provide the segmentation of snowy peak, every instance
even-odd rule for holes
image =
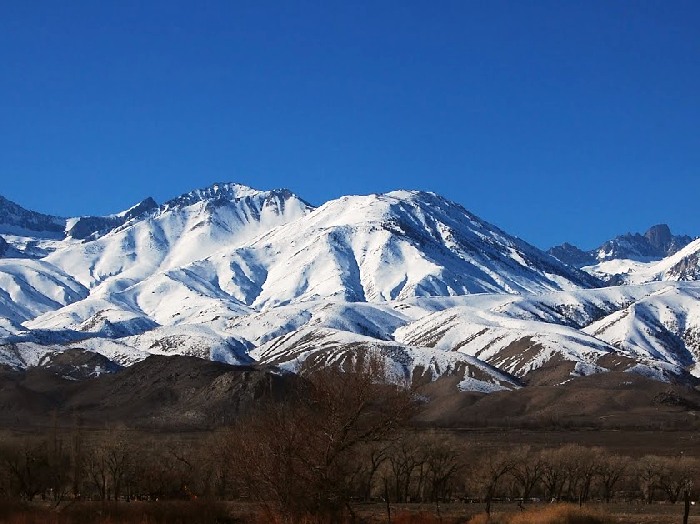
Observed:
[[[470,214],[463,207],[431,193],[398,190],[392,193],[342,197],[326,203],[302,219],[275,230],[233,254],[224,267],[227,272],[255,260],[253,285],[258,295],[252,302],[253,307],[260,307],[330,297],[353,301],[387,301],[422,296],[449,296],[488,292],[522,293],[595,286],[599,282],[589,275],[564,265],[537,249]],[[233,294],[240,296],[246,294],[240,289]]]
[[[157,202],[151,197],[147,197],[147,198],[123,212],[118,214],[117,216],[123,216],[127,220],[139,217],[148,212],[155,210],[158,206]]]
[[[660,259],[675,253],[692,241],[691,237],[683,235],[673,236],[669,227],[666,223],[651,227],[644,235],[629,233],[606,242],[597,250],[596,257],[598,261],[621,259],[637,260]]]
[[[85,216],[70,218],[57,217],[28,210],[0,196],[0,232],[8,236],[5,240],[13,249],[13,256],[19,256],[31,258],[41,258],[61,247],[60,242],[66,239],[85,240],[98,238],[129,221],[141,217],[158,208],[158,204],[150,197],[133,206],[127,210],[117,214],[105,216]]]
[[[204,200],[217,200],[222,199],[234,201],[246,197],[260,196],[263,192],[241,184],[235,183],[215,183],[210,186],[194,190],[183,194],[163,204],[165,208],[179,206],[183,207]]]
[[[163,204],[162,210],[166,211],[170,209],[186,207],[201,202],[229,202],[233,203],[243,200],[263,200],[283,202],[290,200],[295,200],[303,202],[300,198],[287,189],[279,189],[268,191],[263,191],[257,190],[239,183],[215,183],[208,187],[194,190],[170,200]],[[304,202],[309,209],[313,207]]]
[[[615,285],[635,285],[659,281],[700,281],[700,238],[690,243],[674,254],[657,261],[639,262],[632,260],[613,260],[585,267],[583,269]]]
[[[596,262],[595,254],[590,251],[584,251],[574,245],[566,242],[562,244],[551,248],[546,252],[562,262],[574,267],[582,267],[593,264]]]
[[[266,209],[270,212],[282,215],[288,202],[293,202],[289,205],[308,210],[312,207],[288,190],[284,189],[269,191],[260,191],[241,184],[233,183],[216,183],[208,187],[191,191],[170,200],[159,206],[155,200],[149,197],[123,212],[106,216],[87,216],[68,220],[67,237],[80,240],[93,240],[132,222],[154,216],[175,212],[194,205],[202,203],[210,214],[215,214],[217,207],[247,207],[253,216],[258,215]]]
[[[13,234],[24,234],[53,237],[62,236],[65,226],[66,220],[62,218],[44,214],[28,210],[13,202],[1,196],[0,197],[0,233]]]
[[[78,278],[81,283],[90,288],[103,284],[111,289],[119,291],[139,283],[156,274],[182,268],[194,262],[204,260],[218,250],[231,251],[279,226],[301,218],[310,212],[310,206],[287,190],[259,191],[237,184],[215,184],[208,188],[192,191],[156,207],[153,200],[147,200],[123,213],[87,223],[84,234],[98,226],[111,225],[111,229],[88,235],[85,242],[71,244],[49,256],[51,262]]]
[[[660,224],[651,227],[644,235],[644,236],[652,247],[660,252],[667,253],[669,249],[671,249],[673,244],[674,238],[668,225],[664,224]]]
[[[692,241],[692,237],[685,235],[673,235],[668,225],[664,224],[658,224],[648,229],[643,235],[638,233],[628,233],[607,241],[597,248],[589,251],[583,251],[576,247],[567,243],[552,248],[547,252],[565,263],[577,267],[581,267],[614,260],[630,260],[644,262],[655,260],[660,260],[676,253]]]
[[[104,216],[90,216],[80,217],[69,220],[66,229],[66,233],[69,238],[81,240],[92,239],[98,238],[123,225],[131,220],[143,217],[158,208],[158,204],[150,197],[147,198],[125,211],[114,215]]]

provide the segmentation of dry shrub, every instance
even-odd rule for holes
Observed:
[[[509,518],[508,524],[606,524],[613,521],[597,512],[592,510],[569,505],[551,505],[546,507],[533,509],[524,511]]]
[[[395,524],[436,524],[444,521],[431,513],[423,512],[416,513],[412,512],[402,512],[391,518],[391,522]]]
[[[322,516],[306,514],[304,515],[293,515],[285,514],[276,509],[270,508],[264,508],[252,515],[249,521],[254,524],[327,524],[328,519]]]
[[[494,524],[496,523],[495,519],[491,518],[484,513],[476,515],[469,520],[466,524]]]
[[[331,517],[311,514],[300,516],[285,515],[276,511],[264,510],[257,513],[251,521],[255,524],[349,524],[358,522],[358,518],[348,515]],[[397,513],[392,513],[391,524],[463,524],[464,520],[457,518],[445,517],[441,518],[429,512],[423,511],[401,511]],[[386,515],[382,518],[374,515],[367,520],[360,518],[359,522],[386,522]]]
[[[490,518],[485,514],[478,515],[469,520],[467,524],[608,524],[613,522],[610,518],[606,517],[595,511],[570,505],[558,504],[544,507],[531,508],[521,512],[494,516]]]

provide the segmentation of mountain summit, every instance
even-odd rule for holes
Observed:
[[[81,240],[94,239],[98,238],[136,218],[142,217],[158,208],[158,204],[150,197],[149,197],[123,212],[113,215],[101,217],[102,216],[91,216],[81,217],[69,221],[66,233],[68,237]]]
[[[645,262],[653,260],[660,260],[678,252],[692,241],[692,237],[685,235],[673,235],[668,225],[664,224],[658,224],[648,229],[643,235],[638,233],[628,233],[607,241],[597,248],[589,251],[584,251],[570,244],[566,243],[549,249],[548,253],[565,263],[577,267],[581,267],[613,260],[629,260]]]
[[[65,228],[65,219],[28,210],[13,202],[1,196],[0,197],[0,233],[9,234],[22,234],[53,237],[62,236]]]
[[[225,257],[227,267],[243,267],[243,263],[254,264],[251,280],[260,290],[252,305],[290,302],[328,296],[354,301],[383,301],[422,296],[449,296],[488,292],[520,293],[594,286],[598,282],[588,275],[565,266],[536,248],[506,233],[466,211],[463,207],[435,194],[416,191],[395,191],[384,194],[343,197],[326,203],[303,218],[275,230]]]

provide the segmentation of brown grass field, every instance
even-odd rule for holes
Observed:
[[[562,504],[533,504],[522,510],[515,504],[494,504],[490,521],[486,517],[482,504],[451,504],[441,505],[439,517],[435,506],[419,505],[392,505],[392,523],[433,523],[458,524],[597,524],[620,523],[629,524],[678,524],[682,522],[683,504],[654,504],[650,505],[615,503],[608,504],[598,503],[589,503],[580,508],[574,505]],[[356,509],[357,515],[372,523],[388,522],[385,508],[375,506]],[[700,523],[700,506],[693,506],[691,510],[689,523]]]
[[[490,519],[485,516],[483,504],[458,503],[440,504],[439,513],[435,505],[417,504],[391,504],[391,521],[389,521],[384,503],[354,505],[355,521],[347,517],[344,522],[363,524],[393,523],[398,524],[608,524],[616,523],[633,524],[676,524],[682,522],[683,504],[659,504],[645,505],[638,503],[588,503],[581,508],[568,504],[531,504],[522,509],[514,503],[495,504]],[[39,503],[29,506],[0,504],[0,522],[7,524],[230,524],[236,523],[271,524],[291,522],[282,516],[271,513],[254,504],[236,503],[211,503],[200,501],[185,502],[138,502],[115,504],[83,503],[56,508]],[[294,521],[300,524],[330,524],[341,521],[309,518]],[[692,506],[689,523],[700,523],[700,506]]]

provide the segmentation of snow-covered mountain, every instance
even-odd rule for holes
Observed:
[[[140,214],[95,240],[69,244],[45,257],[48,262],[75,276],[82,283],[94,291],[106,289],[120,291],[143,281],[154,274],[185,267],[195,261],[204,259],[218,250],[232,250],[277,226],[293,221],[310,212],[312,208],[302,200],[286,190],[274,191],[259,191],[237,184],[216,184],[206,189],[193,191]]]
[[[26,209],[0,196],[0,235],[0,257],[27,258],[39,259],[64,246],[65,240],[72,239],[82,240],[97,238],[135,218],[143,216],[159,206],[150,197],[123,212],[103,217],[89,216],[66,218],[47,215]]]
[[[0,238],[0,258],[13,256],[13,254],[18,257],[19,253],[13,253],[13,249],[1,235]]]
[[[647,295],[585,327],[583,331],[631,354],[633,358],[639,357],[657,360],[694,370],[700,361],[700,309],[698,305],[700,298],[700,287],[695,283],[683,285],[664,284],[641,287],[650,291]]]
[[[53,329],[81,329],[85,324],[98,325],[90,319],[95,314],[121,322],[131,315],[144,315],[164,325],[231,317],[263,308],[330,297],[347,301],[387,301],[419,296],[458,295],[485,292],[521,293],[585,287],[598,284],[589,274],[567,267],[524,242],[510,236],[436,195],[416,192],[401,192],[363,197],[344,197],[314,209],[288,191],[259,192],[238,185],[220,186],[193,192],[160,206],[158,212],[132,222],[93,241],[69,244],[44,259],[73,277],[92,291],[87,299],[37,319],[32,325]]]
[[[1,196],[0,197],[0,234],[25,234],[28,236],[46,236],[55,238],[63,235],[65,228],[65,219],[28,210],[13,202]]]
[[[459,351],[479,358],[499,369],[521,378],[548,365],[566,363],[574,374],[587,374],[612,369],[627,369],[661,378],[670,375],[683,375],[700,356],[692,347],[700,315],[699,286],[695,283],[682,285],[659,283],[642,286],[624,286],[514,297],[495,295],[461,298],[459,305],[453,303],[400,328],[395,333],[395,339],[407,344],[432,347],[446,351]],[[656,331],[650,331],[644,321],[650,319],[649,314],[618,328],[619,339],[612,336],[610,331],[602,332],[599,326],[608,326],[618,316],[631,309],[646,307],[657,308],[662,301],[672,310],[674,300],[678,303],[678,317],[666,316],[655,321]],[[665,352],[658,351],[658,337],[675,340]],[[632,332],[646,332],[644,340],[632,344]]]
[[[144,200],[133,206],[127,210],[113,215],[101,217],[89,216],[75,218],[67,221],[65,233],[68,237],[81,240],[98,238],[134,219],[146,216],[148,213],[157,209],[158,205],[150,196]]]
[[[14,259],[10,258],[0,260],[0,317],[19,323],[32,319],[45,312],[54,311],[88,296],[88,290],[67,274],[59,270],[54,266],[44,261],[25,259]]]
[[[658,261],[642,262],[631,260],[615,260],[604,262],[582,268],[587,272],[605,281],[619,285],[640,284],[658,281],[695,281],[700,280],[700,239],[692,242],[674,254]]]
[[[395,192],[382,195],[345,197],[326,203],[303,218],[271,230],[248,244],[232,251],[220,251],[185,268],[193,274],[218,283],[221,290],[248,305],[259,308],[329,297],[352,301],[387,301],[419,296],[459,295],[488,292],[524,293],[597,285],[597,281],[585,273],[567,267],[533,247],[470,214],[461,207],[433,194],[417,192]]]
[[[191,355],[233,363],[258,361],[294,371],[309,366],[338,364],[369,351],[382,355],[398,380],[430,380],[447,375],[456,377],[461,389],[490,391],[616,369],[642,373],[662,379],[688,378],[688,371],[700,372],[697,338],[700,298],[696,280],[700,245],[691,244],[663,261],[649,275],[629,282],[680,281],[601,288],[602,280],[560,261],[471,214],[461,206],[432,193],[402,190],[378,195],[341,197],[315,208],[288,190],[259,191],[239,184],[220,183],[179,196],[160,205],[149,198],[120,213],[104,217],[56,218],[34,213],[2,200],[8,212],[1,216],[0,269],[0,362],[16,368],[56,361],[55,355],[69,349],[97,352],[119,366],[132,364],[150,355]],[[652,245],[673,249],[664,228],[651,229],[644,238]]]
[[[660,224],[651,227],[643,235],[638,233],[628,233],[607,241],[597,248],[589,251],[584,251],[571,244],[567,243],[549,249],[548,253],[565,263],[577,267],[590,266],[604,262],[619,260],[630,260],[640,262],[659,260],[674,254],[693,241],[692,237],[685,235],[673,235],[668,225]]]

